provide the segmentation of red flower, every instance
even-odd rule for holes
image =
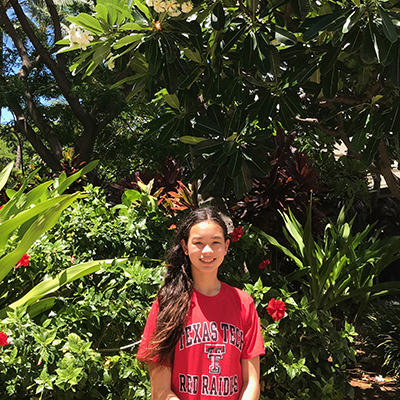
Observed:
[[[3,205],[1,205],[0,208],[0,210],[5,206]]]
[[[0,346],[2,347],[6,345],[11,344],[8,340],[8,336],[3,332],[0,332]]]
[[[170,230],[174,230],[178,227],[174,224],[171,224],[169,228],[167,229]]]
[[[75,257],[73,256],[71,256],[70,262],[73,263],[75,262]]]
[[[285,314],[286,310],[285,304],[283,301],[279,300],[275,300],[275,298],[272,298],[269,302],[267,307],[266,308],[268,313],[275,321],[279,321]]]
[[[239,240],[240,238],[243,234],[243,230],[242,226],[241,226],[234,228],[234,229],[232,233],[232,238],[230,239],[234,242],[240,241]]]
[[[20,260],[19,260],[17,264],[14,268],[18,268],[22,266],[26,266],[25,267],[29,265],[29,256],[26,254],[24,254]]]
[[[259,264],[258,268],[260,269],[264,269],[266,267],[270,265],[270,261],[271,260],[267,259],[265,260]]]

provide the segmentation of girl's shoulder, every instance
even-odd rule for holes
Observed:
[[[241,304],[245,306],[251,306],[255,303],[253,299],[249,294],[242,290],[236,287],[231,286],[223,282],[222,283],[225,287],[225,292],[227,296],[230,296],[235,298],[240,301]]]

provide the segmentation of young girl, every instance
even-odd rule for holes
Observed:
[[[159,291],[157,299],[152,306],[137,355],[138,359],[149,364],[152,395],[152,400],[209,400],[223,397],[232,400],[258,400],[260,392],[259,383],[259,356],[265,353],[259,320],[252,298],[247,294],[218,280],[218,269],[227,253],[229,244],[226,226],[218,211],[212,208],[201,208],[192,212],[180,227],[174,246],[167,257],[167,270],[164,284]]]

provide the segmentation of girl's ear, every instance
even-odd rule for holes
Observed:
[[[225,253],[226,255],[230,244],[230,240],[228,238],[225,243]]]
[[[183,240],[185,239],[181,239],[181,245],[183,250],[186,255],[188,255],[188,250],[186,242]]]

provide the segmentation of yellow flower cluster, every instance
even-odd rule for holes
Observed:
[[[193,8],[193,3],[190,1],[184,2],[181,4],[174,0],[163,1],[161,0],[146,0],[146,4],[151,7],[154,7],[154,10],[158,13],[167,12],[169,16],[174,17],[178,16],[182,13],[189,13]]]

